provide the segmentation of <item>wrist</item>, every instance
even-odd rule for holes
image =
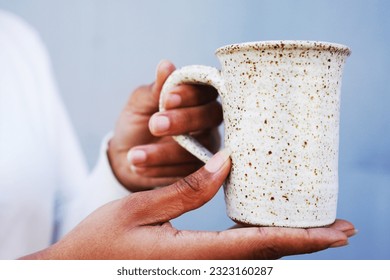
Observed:
[[[126,179],[128,174],[131,170],[128,167],[126,156],[126,152],[118,150],[115,148],[115,144],[113,144],[114,139],[112,137],[107,143],[106,155],[108,164],[110,169],[111,169],[113,175],[119,184],[120,184],[125,187],[129,185],[128,179],[127,181]]]
[[[112,143],[113,139],[111,138],[107,141],[107,145],[106,154],[108,163],[111,170],[116,179],[122,184],[121,180],[120,179],[120,175],[119,175],[117,170],[120,165],[116,164],[115,158],[115,152]]]

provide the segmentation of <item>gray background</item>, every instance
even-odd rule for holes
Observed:
[[[154,81],[155,65],[163,58],[171,59],[178,67],[190,64],[204,64],[219,67],[213,53],[217,47],[227,44],[246,41],[296,39],[329,41],[345,44],[351,47],[352,53],[345,68],[342,91],[340,156],[340,191],[338,216],[353,221],[360,233],[350,240],[350,246],[308,255],[289,257],[293,259],[390,259],[390,116],[388,109],[390,102],[389,82],[390,2],[385,0],[355,1],[332,0],[328,1],[247,1],[200,0],[194,1],[172,0],[159,1],[143,0],[136,1],[80,0],[55,1],[51,0],[0,0],[0,8],[14,12],[22,17],[38,30],[49,51],[60,90],[87,157],[88,162],[92,167],[96,160],[101,139],[107,132],[111,131],[118,115],[130,93],[137,86]],[[174,221],[175,225],[182,229],[222,230],[233,224],[225,215],[223,196],[221,191],[209,204]]]

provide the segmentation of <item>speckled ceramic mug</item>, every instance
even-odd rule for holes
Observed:
[[[221,97],[225,129],[225,146],[231,149],[232,169],[224,187],[228,216],[237,222],[254,225],[293,227],[316,227],[328,225],[334,222],[336,217],[338,190],[338,158],[340,91],[343,67],[350,50],[345,46],[333,43],[304,41],[267,41],[229,45],[219,48],[216,52],[222,67],[221,71],[211,67],[195,65],[185,67],[175,71],[166,81],[161,94],[162,101],[174,86],[184,83],[198,83],[211,85],[217,89]],[[199,158],[206,162],[212,155],[189,135],[175,136],[176,141]],[[164,109],[160,101],[160,111]]]

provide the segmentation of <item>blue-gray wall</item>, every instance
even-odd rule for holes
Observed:
[[[339,217],[353,221],[360,233],[351,239],[349,247],[328,250],[320,253],[289,258],[326,259],[390,259],[390,115],[389,111],[390,103],[390,1],[383,0],[351,1],[334,0],[328,1],[265,1],[199,0],[195,1],[173,0],[158,1],[144,0],[135,1],[81,0],[54,1],[50,0],[0,0],[0,8],[12,11],[25,19],[39,31],[51,55],[58,84],[91,166],[96,159],[101,138],[112,129],[115,121],[130,92],[138,85],[151,82],[154,78],[155,66],[163,58],[171,59],[178,67],[190,64],[203,64],[219,66],[213,54],[216,48],[226,44],[247,41],[289,39],[320,40],[342,43],[352,47],[352,56],[348,59],[343,80],[342,98],[340,153],[340,182]],[[220,230],[232,225],[225,214],[223,197],[220,192],[214,200],[203,208],[188,214],[174,222],[178,228]]]

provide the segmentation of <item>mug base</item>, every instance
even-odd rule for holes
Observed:
[[[302,221],[300,222],[295,223],[291,222],[287,223],[284,221],[262,221],[254,222],[242,221],[238,219],[230,217],[229,216],[230,219],[239,225],[245,227],[274,227],[295,228],[313,228],[326,227],[334,223],[336,219],[335,219],[328,221],[319,221],[316,223],[306,223]]]

